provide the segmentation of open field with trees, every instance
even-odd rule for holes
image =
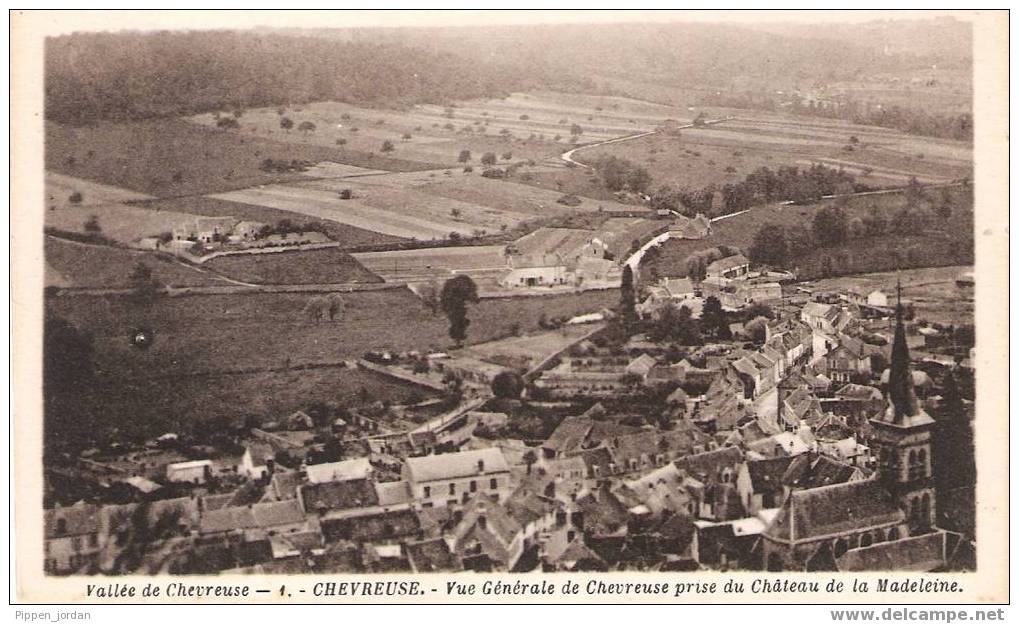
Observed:
[[[909,191],[826,200],[810,205],[768,205],[712,223],[712,236],[703,240],[668,240],[642,264],[642,275],[676,276],[687,275],[686,259],[693,253],[719,245],[725,245],[740,249],[756,262],[798,271],[801,278],[808,279],[825,276],[893,270],[899,268],[968,264],[973,261],[973,196],[970,187],[934,188],[919,187],[914,194]],[[833,225],[820,232],[815,224],[819,213],[833,214],[840,211]],[[757,242],[761,230],[762,236],[768,244]],[[782,253],[773,253],[776,245]]]
[[[332,161],[357,165],[367,164],[367,155],[337,147],[286,142],[203,127],[176,118],[121,123],[105,122],[87,126],[76,126],[47,122],[45,160],[47,170],[91,180],[159,197],[166,197],[213,193],[258,185],[308,179],[298,171],[280,173],[263,169],[264,160],[314,163]],[[435,166],[389,158],[372,158],[372,166],[395,171],[426,169]]]

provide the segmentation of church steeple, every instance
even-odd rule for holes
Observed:
[[[893,422],[900,423],[905,419],[917,414],[917,402],[910,367],[910,359],[903,321],[903,307],[901,301],[901,279],[897,285],[896,326],[892,348],[888,386],[888,393],[891,404],[890,408],[893,412]]]

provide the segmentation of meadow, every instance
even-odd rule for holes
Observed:
[[[383,280],[365,268],[347,253],[337,247],[305,250],[290,250],[268,253],[237,254],[216,257],[204,263],[203,267],[236,280],[258,284],[323,284],[346,283],[377,283]]]
[[[224,281],[209,272],[181,264],[169,258],[148,252],[131,250],[111,246],[86,244],[47,236],[45,240],[46,286],[89,288],[129,288],[133,286],[130,279],[131,273],[137,264],[142,263],[152,269],[154,279],[163,284],[180,287],[195,286],[226,285]]]

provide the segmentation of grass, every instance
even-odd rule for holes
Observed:
[[[302,311],[313,294],[289,293],[265,293],[185,296],[159,299],[152,307],[134,303],[124,297],[84,298],[49,298],[50,310],[94,334],[98,368],[112,375],[143,376],[157,371],[163,374],[204,372],[242,368],[331,363],[360,356],[370,350],[386,349],[399,351],[449,348],[451,341],[447,335],[448,324],[444,317],[432,315],[415,295],[405,290],[343,293],[345,308],[342,318],[334,322],[313,322]],[[616,304],[618,292],[600,291],[571,295],[485,300],[469,308],[469,344],[510,336],[516,327],[525,332],[537,330],[540,317],[571,316]],[[128,336],[140,324],[153,328],[156,338],[149,350],[141,351],[130,346]]]
[[[212,275],[182,265],[150,252],[137,251],[98,245],[89,245],[47,237],[45,241],[45,257],[47,268],[47,285],[95,288],[131,288],[129,276],[135,265],[141,261],[152,269],[155,279],[167,285],[182,286],[225,285],[224,281]]]
[[[302,284],[363,283],[377,283],[383,280],[364,267],[347,253],[337,248],[294,250],[271,253],[228,255],[215,258],[203,264],[208,268],[234,279],[257,284]]]
[[[255,135],[214,130],[181,120],[161,119],[141,122],[103,123],[87,127],[77,127],[47,122],[45,160],[47,170],[91,180],[161,197],[203,194],[308,178],[300,173],[278,174],[263,172],[258,168],[264,159],[286,160],[331,161],[386,170],[405,171],[426,168],[430,165],[393,158],[374,157],[369,160],[363,152],[327,146],[275,140]]]
[[[247,413],[283,416],[316,400],[351,401],[363,386],[371,397],[399,402],[410,390],[360,372],[342,369],[279,370],[249,374],[205,375],[201,373],[258,368],[280,369],[354,359],[367,351],[380,349],[407,350],[450,347],[445,317],[431,315],[409,290],[344,294],[345,309],[342,321],[315,323],[301,313],[310,295],[294,294],[209,295],[162,298],[149,307],[122,297],[48,297],[48,312],[66,318],[93,335],[97,378],[94,394],[105,426],[157,435],[190,420],[222,414],[238,418]],[[476,343],[510,336],[518,326],[524,332],[537,330],[540,317],[569,316],[615,304],[619,293],[608,291],[556,297],[485,300],[469,308],[469,342]],[[152,346],[144,352],[128,345],[131,331],[146,324],[156,332]]]

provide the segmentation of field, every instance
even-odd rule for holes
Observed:
[[[98,298],[83,306],[78,298],[53,298],[48,301],[53,313],[67,318],[95,336],[97,364],[104,371],[126,375],[186,373],[243,368],[327,363],[359,357],[369,350],[447,349],[450,344],[445,317],[431,314],[409,290],[385,291],[344,293],[344,315],[335,322],[316,322],[307,318],[303,311],[312,294],[278,294],[266,293],[190,296],[162,299],[152,306],[141,306],[121,297]],[[614,305],[619,297],[615,290],[561,296],[486,300],[469,308],[469,344],[505,337],[517,326],[524,332],[537,330],[540,317],[572,316]],[[152,327],[156,334],[154,345],[143,352],[131,347],[128,340],[129,333],[142,324]]]
[[[514,336],[466,348],[462,353],[467,356],[513,368],[531,369],[548,357],[572,344],[595,329],[595,327],[580,325],[578,326],[564,326],[557,330],[547,331],[527,336]]]
[[[815,291],[844,291],[850,288],[859,288],[865,291],[880,289],[889,294],[894,293],[897,282],[901,279],[904,298],[913,302],[918,317],[933,322],[948,324],[971,324],[974,320],[974,304],[972,290],[965,294],[955,284],[955,280],[963,273],[972,271],[973,266],[947,266],[941,267],[903,270],[894,272],[874,273],[819,280],[814,283]]]
[[[183,265],[170,259],[147,252],[130,250],[99,245],[91,245],[49,237],[45,239],[46,286],[90,288],[131,288],[130,274],[136,264],[142,262],[151,268],[155,279],[164,284],[178,286],[226,285],[224,281],[209,273]]]
[[[506,261],[504,255],[504,247],[500,245],[435,248],[399,251],[358,253],[351,255],[366,268],[387,281],[421,282],[436,279],[447,279],[455,274],[464,273],[470,274],[475,280],[487,275],[498,275],[506,270]]]
[[[383,281],[379,277],[363,267],[347,253],[337,248],[291,250],[272,253],[239,254],[216,257],[203,264],[206,268],[240,281],[259,284],[322,284],[345,283],[375,283]]]
[[[820,275],[825,257],[831,258],[838,273],[854,273],[890,270],[900,267],[935,266],[972,262],[973,246],[972,197],[968,192],[955,189],[949,192],[956,206],[947,221],[929,215],[927,231],[911,236],[889,235],[868,238],[865,245],[858,241],[852,241],[836,247],[820,248],[806,255],[792,260],[790,268],[798,269],[802,278],[812,278]],[[805,206],[786,205],[770,205],[752,209],[748,212],[713,222],[711,236],[703,240],[668,240],[660,248],[660,253],[641,268],[641,276],[656,272],[659,276],[681,276],[686,274],[685,261],[691,253],[722,244],[748,251],[757,232],[763,225],[777,225],[787,227],[802,225],[809,228],[818,209],[837,200],[826,200],[818,204]],[[841,201],[850,217],[863,217],[875,206],[888,220],[907,203],[903,193],[888,193],[877,195],[862,195]],[[939,201],[941,191],[929,191],[932,201]]]
[[[647,168],[656,185],[669,185],[675,188],[698,188],[740,181],[749,173],[760,167],[775,169],[782,166],[806,167],[816,163],[842,168],[858,176],[860,182],[875,186],[902,186],[912,175],[922,182],[936,183],[972,176],[972,149],[961,142],[914,136],[887,129],[855,125],[844,122],[780,115],[753,111],[719,110],[713,115],[734,114],[737,118],[712,127],[683,129],[678,136],[663,133],[580,151],[575,158],[582,162],[591,162],[601,156],[612,155],[628,159]],[[850,143],[850,137],[856,137],[857,143]]]
[[[268,157],[277,160],[335,161],[361,166],[371,160],[374,166],[387,170],[402,171],[431,168],[427,165],[378,156],[369,159],[366,154],[331,146],[298,143],[210,129],[182,120],[163,119],[150,121],[115,123],[104,122],[91,126],[71,126],[48,122],[46,126],[45,170],[87,179],[159,197],[170,197],[221,192],[258,185],[308,179],[300,173],[268,173],[260,170],[261,162]]]
[[[457,168],[461,150],[469,149],[473,157],[469,163],[476,166],[482,154],[490,151],[498,154],[500,162],[555,157],[569,145],[571,124],[582,126],[581,141],[586,142],[606,139],[653,128],[663,120],[678,115],[676,109],[623,98],[580,96],[547,92],[516,94],[500,99],[466,101],[449,108],[431,105],[416,106],[404,111],[360,108],[350,104],[335,102],[318,102],[284,110],[283,115],[278,108],[248,109],[239,120],[238,134],[265,137],[302,144],[335,147],[340,140],[345,148],[367,153],[381,152],[383,141],[391,141],[393,149],[388,156]],[[189,118],[194,123],[213,127],[217,121],[213,115],[199,115]],[[294,130],[286,131],[279,126],[282,116],[293,120]],[[314,124],[315,130],[303,132],[297,129],[305,121]],[[507,159],[502,157],[507,151],[513,155]]]
[[[97,219],[105,237],[124,243],[129,243],[145,236],[154,236],[164,232],[169,232],[187,222],[193,221],[195,215],[168,210],[157,211],[121,202],[146,200],[148,196],[123,189],[94,183],[87,180],[47,172],[45,177],[46,183],[47,207],[45,214],[45,225],[62,231],[84,233],[84,223],[93,216]],[[74,192],[82,193],[82,201],[77,204],[68,199]]]
[[[132,302],[124,297],[56,297],[47,299],[48,312],[67,319],[93,335],[98,390],[103,400],[102,417],[107,424],[155,433],[154,428],[174,426],[172,422],[223,414],[237,417],[249,412],[277,415],[306,405],[313,400],[340,400],[359,394],[363,385],[372,397],[399,401],[405,392],[364,373],[342,369],[286,370],[288,366],[322,365],[354,359],[371,350],[447,349],[450,344],[445,317],[430,314],[409,290],[344,294],[345,311],[340,321],[315,323],[301,312],[311,295],[289,294],[204,295],[162,299],[150,307]],[[469,344],[508,337],[518,328],[524,332],[537,330],[539,318],[581,314],[615,304],[619,293],[612,291],[565,296],[485,301],[470,307]],[[143,351],[129,346],[129,333],[139,326],[150,326],[156,334],[152,347]],[[274,369],[264,372],[226,375],[223,371]]]

